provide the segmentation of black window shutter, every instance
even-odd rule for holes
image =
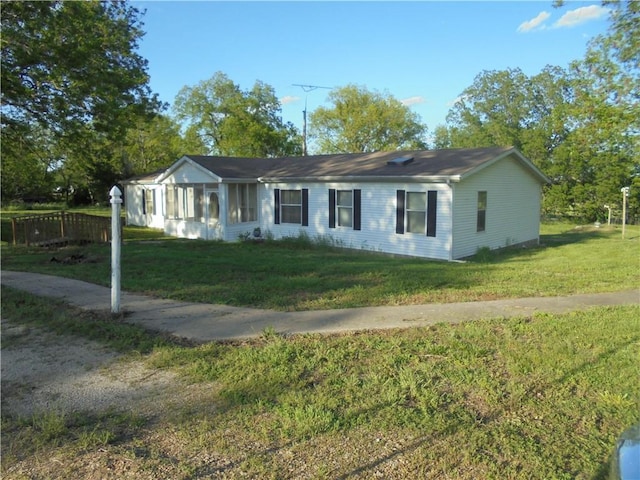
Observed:
[[[274,224],[280,224],[280,189],[274,189]]]
[[[329,189],[329,228],[335,228],[336,224],[336,189]]]
[[[302,226],[308,226],[309,224],[308,220],[309,200],[309,193],[308,189],[302,189]]]
[[[353,229],[358,231],[361,230],[361,189],[354,189],[353,194]]]
[[[396,220],[396,234],[403,234],[404,232],[405,203],[405,190],[397,190]]]
[[[144,189],[142,189],[142,213],[145,214],[147,213],[146,208],[146,190]]]
[[[428,191],[427,212],[427,230],[426,235],[429,237],[436,237],[436,226],[437,204],[437,191]]]

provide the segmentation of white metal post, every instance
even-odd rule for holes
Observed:
[[[622,238],[625,238],[626,216],[626,208],[627,200],[626,200],[629,194],[629,191],[630,187],[623,187],[622,189],[621,187],[622,197]]]
[[[120,266],[121,246],[120,219],[122,199],[122,194],[120,190],[117,186],[113,186],[109,193],[111,197],[112,211],[112,217],[111,260],[111,312],[116,314],[120,313]]]

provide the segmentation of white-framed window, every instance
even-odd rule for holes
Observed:
[[[228,220],[230,224],[249,222],[257,221],[257,184],[229,184],[228,189]]]
[[[175,219],[177,217],[176,208],[176,192],[175,185],[168,185],[166,188],[166,212],[167,218],[171,219]]]
[[[337,190],[336,195],[337,222],[338,226],[351,228],[353,225],[353,190]]]
[[[426,204],[427,196],[425,192],[407,192],[406,209],[406,231],[409,233],[419,233],[424,235],[426,230]]]
[[[302,190],[280,190],[280,219],[281,223],[302,224]]]
[[[204,187],[200,184],[179,184],[175,185],[168,185],[166,191],[166,206],[167,218],[172,219],[181,219],[200,222],[204,221],[204,213],[203,209],[204,199]]]
[[[486,220],[487,198],[487,191],[479,191],[477,199],[477,232],[484,232],[486,227]]]
[[[428,237],[436,237],[437,223],[437,200],[438,192],[435,190],[430,190],[426,192],[407,192],[404,190],[396,190],[396,234],[413,233],[417,233],[425,235]]]
[[[328,228],[332,228],[340,227],[351,228],[356,231],[361,230],[361,213],[362,193],[362,189],[344,190],[339,190],[331,188],[328,191]]]
[[[156,214],[154,198],[155,198],[155,190],[149,189],[144,189],[143,192],[142,204],[143,210],[143,214]]]

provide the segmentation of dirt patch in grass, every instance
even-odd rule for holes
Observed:
[[[39,328],[17,324],[2,318],[2,353],[1,376],[3,438],[2,443],[2,478],[79,478],[94,479],[117,478],[156,478],[166,459],[159,458],[156,445],[163,436],[165,444],[172,436],[169,431],[158,431],[154,428],[159,420],[182,415],[189,410],[183,405],[207,403],[203,396],[211,389],[207,384],[188,385],[173,372],[146,367],[143,359],[131,354],[120,354],[99,343],[69,335],[59,335]],[[177,442],[170,450],[179,451],[181,446]]]
[[[73,336],[59,335],[33,327],[12,324],[10,320],[2,319],[2,415],[29,416],[51,410],[64,414],[79,412],[98,412],[108,409],[127,409],[138,408],[141,404],[154,405],[151,399],[179,389],[179,381],[174,374],[161,370],[152,370],[144,366],[143,362],[117,353],[98,343]]]

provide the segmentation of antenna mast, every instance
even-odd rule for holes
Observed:
[[[305,96],[305,107],[303,111],[303,156],[307,156],[307,96]],[[310,92],[317,89],[331,89],[334,87],[327,87],[314,85],[296,84],[292,84],[292,86],[296,86],[301,88],[306,93]]]

